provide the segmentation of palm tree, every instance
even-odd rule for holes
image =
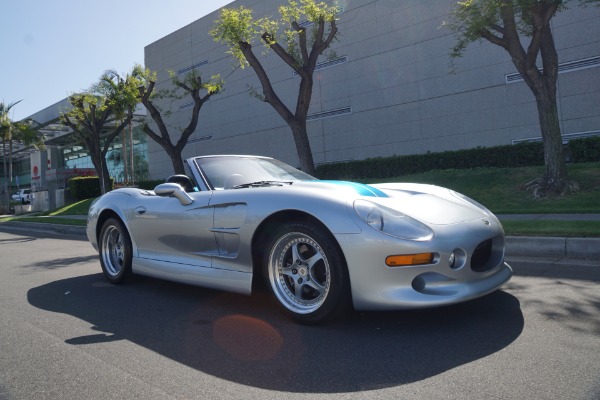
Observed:
[[[9,113],[12,108],[22,100],[16,102],[7,104],[0,102],[0,134],[2,138],[4,171],[5,175],[4,184],[5,204],[8,205],[10,192],[9,188],[12,184],[13,179],[12,172],[12,165],[13,143],[20,143],[26,146],[32,145],[39,149],[45,148],[43,141],[44,137],[39,131],[34,128],[34,121],[30,119],[16,122],[11,121]],[[8,163],[7,160],[7,143],[8,145]]]
[[[113,71],[107,71],[88,91],[70,96],[71,110],[61,115],[60,119],[62,123],[72,129],[75,135],[82,143],[88,152],[100,181],[101,194],[103,194],[112,189],[112,183],[106,162],[106,155],[112,142],[116,136],[120,134],[133,118],[133,111],[137,102],[137,86],[133,86],[134,81],[129,74],[123,78]],[[117,120],[113,127],[110,123],[111,117]]]
[[[9,195],[7,165],[7,141],[11,142],[11,121],[9,115],[10,110],[17,104],[22,100],[13,103],[5,104],[4,102],[0,102],[0,133],[2,138],[3,158],[3,168],[4,176],[3,189],[4,199],[6,202],[3,201],[4,204],[8,205],[9,201]]]

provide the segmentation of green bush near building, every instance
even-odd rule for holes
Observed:
[[[71,196],[76,201],[88,199],[97,197],[101,194],[99,177],[95,176],[87,177],[77,177],[70,179],[68,184]],[[137,183],[137,187],[148,190],[153,190],[157,185],[166,182],[163,180],[145,180]],[[113,189],[111,186],[108,191]]]
[[[572,161],[578,163],[589,162],[593,162],[600,161],[600,137],[590,137],[570,141],[568,144],[568,149],[571,151]]]
[[[436,170],[486,168],[512,168],[544,165],[543,144],[539,142],[526,142],[515,145],[509,145],[484,148],[479,148],[414,155],[373,158],[364,160],[325,164],[317,167],[317,176],[321,179],[357,180],[366,179],[384,179]],[[566,151],[572,162],[593,162],[600,161],[600,136],[571,140],[566,147]]]
[[[139,181],[137,186],[141,189],[150,190],[154,190],[154,188],[158,185],[165,182],[164,178],[163,180],[147,180]]]
[[[84,177],[75,177],[70,179],[68,183],[69,187],[70,193],[73,199],[77,201],[96,197],[100,196],[101,192],[100,185],[100,179],[96,176],[88,176]],[[108,189],[112,191],[112,187]]]

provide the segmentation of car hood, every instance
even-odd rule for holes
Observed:
[[[408,183],[390,183],[369,185],[351,182],[339,181],[306,181],[293,184],[298,188],[331,190],[346,198],[363,198],[386,207],[391,208],[426,223],[440,225],[459,223],[494,216],[491,212],[475,202],[451,190],[442,187],[431,185]]]

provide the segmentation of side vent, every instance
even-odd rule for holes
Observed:
[[[560,64],[558,72],[559,74],[577,71],[596,67],[600,67],[600,56],[598,56],[589,58]],[[505,80],[506,84],[508,84],[523,81],[522,76],[518,73],[511,74],[505,75]],[[543,68],[541,71],[543,72]]]

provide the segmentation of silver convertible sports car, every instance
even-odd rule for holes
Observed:
[[[511,278],[512,270],[504,261],[504,231],[498,219],[482,205],[452,190],[430,185],[399,183],[368,185],[348,182],[319,180],[272,158],[254,156],[218,155],[187,159],[190,175],[174,175],[151,190],[128,188],[114,190],[97,199],[90,207],[86,235],[98,251],[103,273],[110,282],[119,283],[134,273],[195,285],[250,294],[254,284],[264,281],[283,310],[302,323],[316,323],[332,317],[351,306],[358,310],[395,310],[442,306],[477,298],[496,290]]]

